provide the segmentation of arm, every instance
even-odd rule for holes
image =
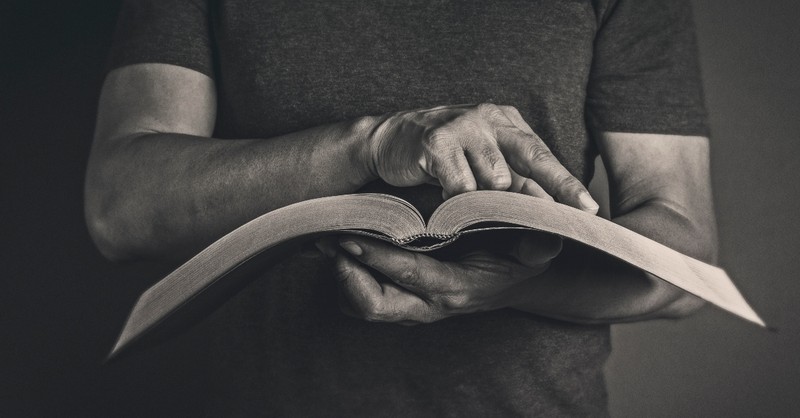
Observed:
[[[101,94],[95,138],[88,166],[85,190],[85,210],[90,233],[104,255],[111,259],[184,256],[259,214],[305,199],[352,192],[378,178],[397,186],[412,186],[430,182],[443,185],[445,197],[479,188],[504,190],[511,189],[538,196],[556,195],[562,202],[593,212],[598,208],[583,186],[560,164],[514,108],[487,104],[450,106],[406,111],[374,117],[366,116],[349,121],[312,128],[269,139],[220,140],[211,138],[216,114],[215,82],[199,72],[166,64],[138,64],[117,69],[108,75]]]
[[[717,253],[716,223],[713,211],[709,166],[709,147],[707,138],[648,134],[604,133],[598,141],[609,176],[612,221],[695,258],[712,263],[716,261]],[[580,266],[554,263],[553,268],[538,278],[522,284],[529,298],[514,305],[520,309],[579,322],[622,322],[658,318],[682,317],[703,305],[701,300],[661,280],[621,263],[587,253],[588,261]]]
[[[484,252],[469,254],[458,262],[441,262],[424,255],[407,252],[382,243],[358,237],[345,237],[340,245],[344,253],[325,241],[321,245],[326,254],[335,258],[343,293],[348,296],[346,312],[373,321],[411,323],[428,322],[459,314],[510,307],[550,317],[584,323],[624,322],[660,318],[673,318],[686,315],[703,305],[701,300],[639,270],[587,251],[581,255],[584,262],[559,263],[557,257],[562,246],[536,233],[520,242],[513,254],[516,262]],[[600,140],[601,151],[609,172],[613,221],[691,256],[709,262],[715,261],[717,245],[709,176],[708,143],[706,138],[643,134],[605,133]],[[391,279],[390,283],[376,281],[363,264]]]
[[[281,206],[311,197],[352,192],[373,178],[365,165],[359,162],[370,126],[364,120],[314,128],[268,140],[220,140],[211,138],[216,114],[215,86],[212,80],[203,74],[180,67],[160,64],[141,64],[112,71],[106,79],[101,96],[95,137],[87,172],[85,199],[86,216],[92,236],[104,254],[112,260],[146,256],[182,255],[202,247],[215,237],[262,213]]]

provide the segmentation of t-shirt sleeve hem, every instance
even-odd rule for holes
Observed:
[[[203,0],[125,0],[122,5],[118,19],[113,42],[106,65],[107,71],[130,65],[146,63],[164,63],[188,68],[214,78],[213,49],[207,3]]]
[[[182,56],[173,56],[167,53],[162,53],[158,50],[152,50],[145,54],[138,54],[135,48],[129,47],[125,48],[119,47],[111,49],[106,65],[106,73],[116,69],[131,65],[150,63],[168,64],[187,68],[201,73],[213,79],[215,78],[213,67],[210,63],[199,62],[197,59],[188,59]]]
[[[594,132],[612,132],[645,133],[696,136],[706,136],[710,135],[705,109],[699,109],[695,107],[671,106],[666,108],[662,105],[658,106],[636,105],[617,105],[589,101],[589,106],[586,113],[587,125]]]

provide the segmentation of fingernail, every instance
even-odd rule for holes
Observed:
[[[315,241],[315,245],[319,251],[329,258],[335,258],[336,254],[335,250],[334,250],[324,243],[320,241]]]
[[[589,211],[596,212],[599,208],[599,204],[592,198],[590,194],[584,192],[579,195],[579,200],[584,209]]]
[[[354,242],[350,241],[342,241],[338,244],[349,253],[355,256],[359,256],[363,254],[363,250],[359,245]]]

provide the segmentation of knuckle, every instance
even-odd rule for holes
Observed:
[[[503,111],[509,114],[516,115],[520,115],[520,113],[516,107],[515,106],[507,105],[506,105],[501,106],[501,107]]]
[[[549,163],[553,161],[554,157],[552,153],[547,147],[542,144],[530,143],[525,147],[524,152],[524,157],[528,162],[536,164],[542,164]]]
[[[576,178],[571,175],[564,169],[563,172],[555,176],[554,181],[554,187],[556,187],[560,193],[568,193],[572,194],[577,192],[583,189],[582,185]]]
[[[335,270],[335,274],[337,278],[340,282],[345,282],[354,277],[356,273],[352,268],[347,266],[340,263],[336,263]]]
[[[369,299],[363,303],[361,307],[361,314],[363,318],[367,321],[372,322],[382,322],[384,319],[384,314],[385,312],[382,301]]]
[[[493,190],[508,190],[511,186],[511,179],[507,176],[498,173],[485,180],[486,185],[484,186],[488,189]]]
[[[417,279],[417,273],[416,269],[412,268],[406,268],[401,271],[399,275],[398,279],[404,283],[414,283]]]
[[[420,276],[420,272],[418,259],[418,255],[414,252],[412,260],[404,265],[401,270],[398,276],[398,280],[403,283],[410,284],[414,284],[418,283]]]
[[[465,310],[469,305],[469,298],[465,295],[451,295],[443,298],[440,303],[447,311],[453,311],[457,312]]]
[[[503,112],[507,120],[516,128],[523,133],[527,135],[533,136],[535,138],[540,140],[529,124],[525,120],[520,112],[516,107],[512,106],[503,106]]]
[[[507,164],[501,153],[497,150],[487,147],[482,150],[482,158],[488,165],[489,171],[483,180],[489,188],[503,190],[508,188],[511,186],[512,178]]]
[[[481,149],[480,154],[483,159],[488,162],[491,168],[496,169],[506,169],[506,163],[499,149],[490,146],[486,146]]]
[[[521,120],[523,119],[519,111],[515,106],[507,105],[500,105],[499,108],[504,116],[515,126],[519,127],[514,119]]]
[[[456,122],[459,124],[460,132],[467,133],[464,137],[466,140],[465,146],[470,147],[476,144],[480,144],[487,140],[489,133],[486,127],[486,124],[482,117],[467,114]]]
[[[429,129],[425,132],[422,141],[424,146],[431,148],[435,148],[450,147],[454,139],[454,135],[450,128],[446,125],[444,125]]]
[[[498,105],[491,103],[485,102],[487,103],[482,103],[477,105],[476,109],[479,114],[487,116],[495,116],[499,114],[497,113],[502,113]]]
[[[495,190],[506,190],[510,188],[512,184],[512,180],[510,176],[507,171],[501,171],[495,173],[489,180],[489,188]]]
[[[491,130],[486,122],[486,118],[482,113],[475,110],[471,110],[461,115],[452,121],[445,125],[453,134],[457,138],[456,141],[461,148],[472,148],[479,146],[490,138],[493,138]]]

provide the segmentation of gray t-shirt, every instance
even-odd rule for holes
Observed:
[[[508,1],[387,0],[318,2],[233,0],[229,1],[133,0],[124,3],[111,56],[111,68],[142,62],[170,63],[196,70],[216,79],[219,103],[216,138],[267,138],[317,125],[387,112],[449,104],[490,102],[513,105],[573,174],[588,183],[597,153],[591,135],[601,131],[707,134],[689,1],[638,0]],[[344,316],[338,309],[336,284],[327,260],[307,254],[295,254],[265,273],[192,331],[208,337],[208,344],[185,355],[202,358],[190,375],[206,383],[210,394],[193,397],[208,414],[290,416],[495,416],[606,415],[607,402],[602,369],[610,349],[608,326],[575,325],[508,309],[453,318],[415,327],[369,323]],[[438,192],[430,187],[391,191],[415,200],[427,212],[439,202]],[[556,262],[580,262],[569,251]],[[385,185],[374,184],[368,190],[389,190]]]

